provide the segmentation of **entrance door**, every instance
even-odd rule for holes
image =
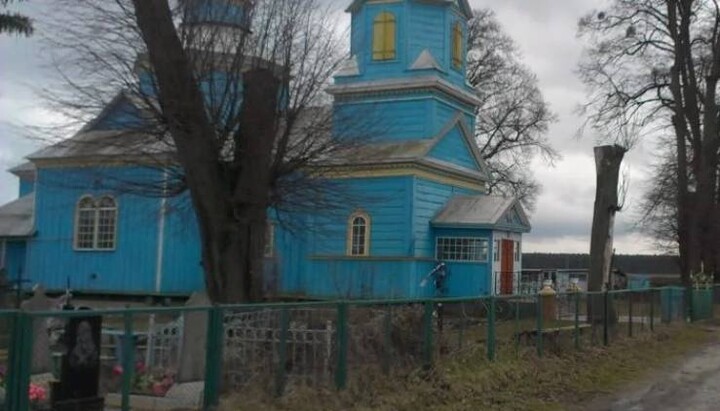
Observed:
[[[501,254],[501,294],[506,295],[513,294],[514,261],[514,240],[502,240]]]

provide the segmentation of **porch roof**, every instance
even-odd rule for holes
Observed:
[[[17,238],[28,237],[32,235],[34,230],[34,223],[33,219],[35,196],[33,193],[6,204],[0,207],[0,237],[11,238]]]
[[[517,198],[485,195],[459,196],[450,199],[446,205],[433,219],[431,223],[435,226],[445,227],[497,229],[518,232],[529,232],[531,228],[530,222]]]

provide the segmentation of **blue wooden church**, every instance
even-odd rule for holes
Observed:
[[[467,0],[355,0],[347,10],[352,16],[350,55],[327,91],[333,98],[334,133],[350,133],[357,116],[384,126],[350,161],[327,161],[337,184],[358,195],[334,212],[303,213],[304,230],[289,230],[277,221],[270,221],[266,253],[266,281],[275,295],[303,298],[409,298],[440,295],[454,297],[514,293],[521,268],[522,234],[531,230],[528,219],[517,199],[487,195],[488,174],[474,139],[475,113],[479,100],[465,79],[466,35],[471,12]],[[11,170],[20,180],[19,199],[0,207],[0,264],[13,280],[24,279],[23,284],[42,283],[48,290],[62,290],[68,285],[75,291],[100,294],[185,295],[204,287],[199,242],[188,195],[165,198],[146,196],[132,190],[120,190],[113,181],[156,181],[163,178],[162,171],[130,165],[119,158],[123,124],[140,110],[122,92],[101,114],[72,138],[29,155],[27,162]]]

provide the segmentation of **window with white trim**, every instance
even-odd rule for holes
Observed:
[[[369,256],[370,238],[370,219],[368,215],[364,213],[355,213],[348,219],[348,237],[347,254],[351,256]]]
[[[501,242],[498,240],[494,240],[493,253],[493,261],[497,262],[501,261],[500,260]]]
[[[515,262],[519,262],[520,261],[521,253],[521,242],[517,241],[515,242],[514,253],[514,260]]]
[[[77,204],[76,214],[75,231],[75,239],[74,244],[76,250],[114,250],[116,243],[117,221],[117,204],[113,197],[108,196],[104,196],[98,199],[88,196],[83,196]]]
[[[488,260],[489,246],[489,242],[487,238],[467,237],[438,237],[436,240],[436,259],[440,261],[455,261],[478,262],[485,262]]]

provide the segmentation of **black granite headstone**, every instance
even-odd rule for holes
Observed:
[[[65,410],[81,410],[86,411],[103,410],[104,400],[98,396],[100,373],[100,357],[102,317],[98,316],[71,318],[66,325],[65,334],[65,343],[67,350],[62,359],[61,381],[53,386],[52,401],[54,410],[58,411]]]

